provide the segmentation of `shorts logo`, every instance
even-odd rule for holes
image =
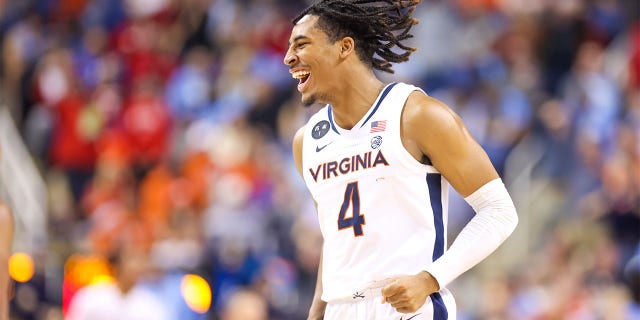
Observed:
[[[364,293],[365,292],[357,292],[353,294],[353,299],[361,298],[363,299],[365,298]]]
[[[322,120],[314,125],[313,129],[311,134],[314,139],[319,139],[326,135],[329,131],[330,129],[330,125],[329,121],[325,120]]]
[[[382,143],[382,137],[380,136],[374,136],[371,141],[371,145],[372,149],[377,149]]]

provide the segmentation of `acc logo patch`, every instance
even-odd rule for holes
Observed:
[[[314,125],[313,129],[311,134],[314,139],[319,139],[326,135],[329,131],[330,129],[330,125],[329,121],[325,120],[322,120]]]
[[[371,142],[371,146],[373,149],[377,149],[382,143],[382,137],[380,136],[376,136],[372,138]]]

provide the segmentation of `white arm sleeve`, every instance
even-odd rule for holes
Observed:
[[[513,203],[501,179],[497,178],[485,184],[465,199],[477,213],[462,230],[449,249],[442,256],[425,268],[438,282],[442,289],[457,277],[477,264],[498,248],[501,243],[512,233],[518,222],[518,217]]]

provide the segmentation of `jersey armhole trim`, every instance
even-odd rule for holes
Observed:
[[[405,108],[407,104],[408,98],[414,91],[419,91],[426,95],[426,94],[422,89],[418,87],[412,86],[412,90],[408,93],[407,97],[404,102],[397,115],[398,131],[398,135],[394,138],[397,139],[398,145],[400,150],[399,159],[407,168],[412,170],[416,172],[424,172],[425,170],[429,173],[441,173],[431,164],[426,164],[419,161],[413,157],[406,148],[402,140],[402,132],[403,128],[402,123],[402,117]]]

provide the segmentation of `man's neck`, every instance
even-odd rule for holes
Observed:
[[[375,101],[385,85],[372,74],[364,77],[349,77],[345,82],[344,89],[341,90],[332,104],[333,115],[337,125],[345,129],[350,129],[362,119]]]

